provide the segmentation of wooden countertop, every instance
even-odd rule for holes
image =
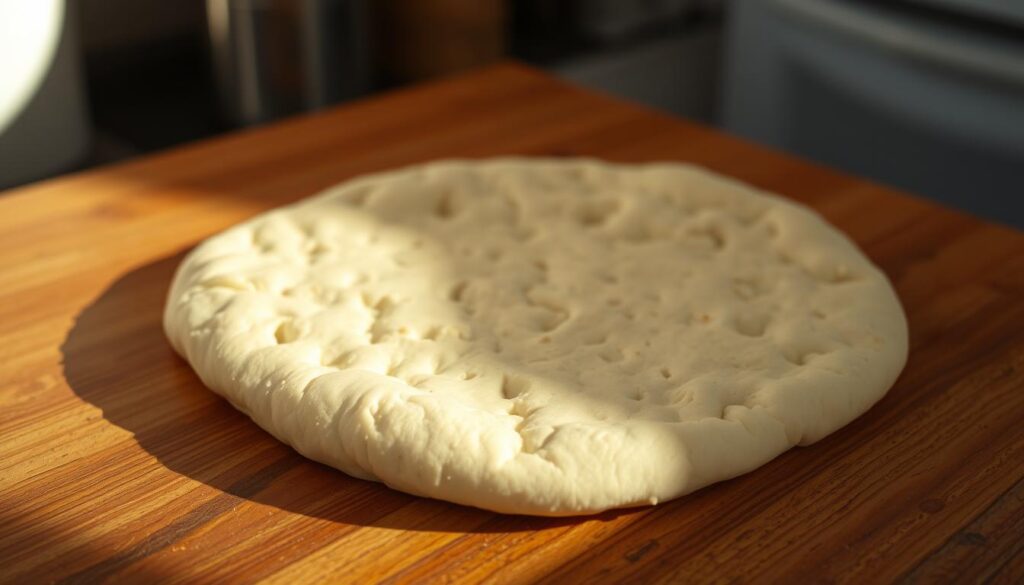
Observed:
[[[2,582],[199,580],[208,581],[501,581],[741,581],[932,582],[1024,579],[1024,235],[667,116],[568,86],[526,67],[509,64],[129,162],[25,187],[0,196],[0,574]],[[508,154],[589,155],[618,161],[689,160],[810,204],[853,237],[893,279],[909,316],[912,343],[909,364],[895,388],[865,416],[812,447],[794,449],[757,471],[660,506],[576,519],[511,517],[409,496],[302,459],[207,390],[166,344],[159,320],[171,273],[187,249],[201,239],[262,210],[301,198],[357,174],[440,157]]]

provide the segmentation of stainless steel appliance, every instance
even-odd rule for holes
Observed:
[[[849,2],[838,0],[733,0],[727,34],[727,64],[722,115],[725,127],[740,134],[1003,221],[1024,227],[1024,3],[962,0],[917,0],[910,2]]]
[[[230,121],[240,125],[254,124],[299,111],[315,109],[368,92],[370,85],[370,68],[365,0],[207,0],[210,42],[216,79],[224,111]]]

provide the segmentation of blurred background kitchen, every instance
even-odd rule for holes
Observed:
[[[1024,229],[1024,1],[1007,0],[271,0],[0,0],[0,189],[128,158],[503,60],[516,58],[570,81],[691,119]]]

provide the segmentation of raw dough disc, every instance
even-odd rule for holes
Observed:
[[[165,312],[166,335],[206,384],[298,452],[358,477],[379,480],[399,490],[508,513],[570,515],[666,500],[758,467],[794,445],[813,443],[862,414],[887,391],[906,362],[907,328],[902,309],[887,279],[850,241],[808,209],[695,167],[676,164],[616,165],[589,160],[502,159],[441,162],[360,178],[290,206],[269,212],[205,241],[186,258],[176,274]]]

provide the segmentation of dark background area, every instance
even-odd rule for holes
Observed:
[[[55,121],[35,137],[28,122],[0,137],[0,188],[108,163],[511,58],[533,64],[567,80],[645,104],[1008,223],[1024,226],[1024,4],[974,0],[908,0],[885,2],[850,2],[842,0],[574,0],[558,2],[531,0],[79,0],[69,6],[66,26],[74,30],[61,46],[78,69],[70,78],[84,90],[64,111],[81,108],[81,145],[58,157],[57,148],[30,149],[19,144],[60,138]]]
[[[519,59],[568,77],[595,78],[594,84],[710,123],[716,99],[721,43],[722,11],[713,3],[679,2],[678,9],[664,17],[634,18],[627,29],[606,34],[586,29],[579,3],[530,0],[491,3],[486,11],[468,2],[439,2],[433,20],[465,20],[463,37],[483,36],[482,43],[472,38],[446,42],[461,31],[445,31],[429,19],[417,19],[411,2],[386,0],[369,7],[364,25],[370,30],[364,45],[339,66],[353,68],[353,61],[364,60],[371,66],[363,90],[346,98],[351,99],[508,58]],[[90,162],[99,163],[210,136],[246,124],[233,119],[219,100],[204,1],[181,1],[167,19],[144,18],[148,25],[136,25],[143,19],[111,9],[112,3],[135,7],[130,12],[140,13],[142,4],[160,5],[159,1],[83,0],[81,10],[86,78],[91,116],[100,139]],[[617,66],[640,73],[663,87],[689,82],[684,96],[662,96],[609,74],[593,70]],[[647,52],[662,55],[664,71],[641,69]],[[429,32],[414,40],[408,31],[414,23]],[[303,109],[299,106],[284,109],[273,117],[288,115]],[[111,26],[117,20],[125,20],[126,28]],[[137,32],[116,33],[135,27]]]

